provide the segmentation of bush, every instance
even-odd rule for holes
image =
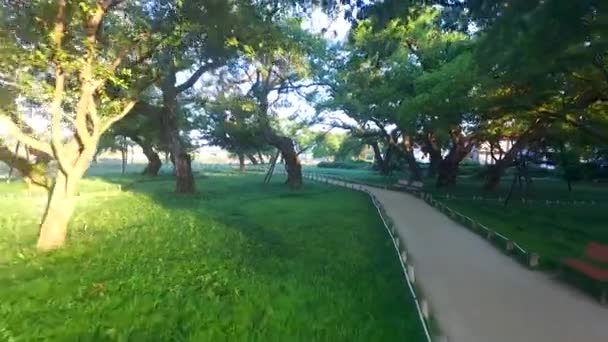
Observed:
[[[325,162],[321,162],[316,165],[320,168],[324,168],[345,169],[366,169],[371,167],[372,163],[360,160],[355,161],[343,161]]]
[[[596,180],[600,179],[604,180],[608,178],[608,168],[601,165],[597,163],[591,162],[581,164],[582,172],[584,178],[590,180]]]

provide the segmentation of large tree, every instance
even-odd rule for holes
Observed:
[[[31,148],[51,156],[58,168],[41,223],[38,244],[39,249],[52,249],[64,244],[68,222],[73,212],[78,183],[89,167],[101,135],[131,110],[136,103],[138,94],[154,80],[154,76],[146,72],[147,59],[161,42],[160,37],[139,19],[140,11],[130,6],[132,2],[119,0],[79,1],[59,0],[55,1],[9,2],[5,5],[9,10],[2,13],[2,32],[0,36],[3,56],[0,75],[2,84],[14,87],[20,96],[13,100],[15,105],[1,113],[0,120],[11,136]],[[27,123],[26,110],[36,112],[37,117],[50,125],[50,134],[33,136],[23,123]]]

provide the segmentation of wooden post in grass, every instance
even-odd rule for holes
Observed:
[[[407,271],[409,279],[412,284],[415,284],[415,275],[414,266],[410,264],[408,264],[407,267]]]
[[[540,256],[536,253],[530,253],[529,256],[528,263],[530,268],[535,268],[539,266]]]
[[[487,230],[487,234],[486,237],[488,241],[492,241],[495,235],[495,233],[493,231],[489,230]]]

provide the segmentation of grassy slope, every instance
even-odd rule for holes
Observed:
[[[608,192],[605,184],[583,183],[575,183],[573,192],[568,192],[565,182],[552,178],[534,180],[529,198],[537,201],[523,205],[519,199],[519,193],[515,191],[512,201],[505,207],[502,201],[495,200],[473,201],[472,196],[483,196],[487,199],[505,198],[510,188],[512,180],[509,176],[501,183],[499,189],[493,193],[485,193],[481,191],[481,181],[463,177],[458,180],[458,184],[448,190],[436,189],[430,180],[424,188],[451,207],[522,244],[525,248],[538,253],[545,257],[543,261],[545,266],[554,267],[562,257],[581,255],[588,241],[596,241],[608,244],[608,228],[605,223],[608,211]],[[366,179],[371,180],[381,180],[380,176],[370,171],[360,170],[354,172],[358,177],[352,177],[351,173],[340,170],[332,170],[333,174],[356,180]],[[546,199],[565,201],[596,201],[596,205],[564,204],[546,206]],[[453,199],[444,199],[448,192]],[[322,172],[323,168],[314,171]]]
[[[68,247],[50,255],[40,255],[30,248],[34,241],[36,216],[43,202],[39,199],[1,200],[0,260],[0,340],[17,339],[27,341],[39,339],[96,341],[113,340],[158,341],[174,340],[213,341],[374,341],[421,340],[421,330],[412,301],[402,280],[397,259],[390,249],[390,243],[372,206],[364,195],[319,185],[310,185],[300,192],[289,192],[280,183],[263,187],[258,176],[231,177],[214,176],[198,180],[202,194],[193,198],[173,195],[171,181],[137,184],[127,193],[105,195],[101,193],[81,198],[79,211],[72,223]]]

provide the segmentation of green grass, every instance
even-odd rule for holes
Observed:
[[[328,168],[306,167],[304,172],[312,172],[331,176],[342,177],[355,181],[370,184],[382,186],[395,184],[400,178],[406,178],[405,174],[399,172],[395,172],[388,176],[384,176],[377,172],[370,169],[336,169]]]
[[[313,184],[298,192],[288,191],[279,181],[263,187],[260,175],[233,177],[216,175],[197,179],[201,193],[193,197],[172,194],[173,179],[133,184],[128,192],[94,193],[81,197],[77,213],[71,223],[68,247],[49,254],[39,254],[32,247],[35,241],[36,225],[44,200],[39,198],[0,199],[0,340],[111,341],[422,341],[422,330],[390,241],[373,206],[364,194]]]
[[[425,190],[450,207],[496,231],[516,241],[526,249],[541,254],[541,266],[554,269],[562,258],[582,255],[585,247],[591,240],[608,244],[608,227],[606,223],[608,208],[608,188],[606,184],[585,182],[574,183],[573,191],[569,192],[566,183],[556,178],[542,178],[534,179],[528,198],[532,200],[525,204],[521,203],[521,194],[516,189],[510,202],[505,206],[504,201],[511,187],[512,177],[506,177],[495,192],[485,192],[481,190],[482,181],[471,177],[459,177],[457,184],[447,189],[436,189],[433,180],[425,180]],[[358,181],[367,180],[383,185],[381,176],[371,171],[360,171],[354,176],[342,170],[332,170],[331,174]],[[554,201],[559,200],[560,204],[547,205],[546,200]],[[572,204],[573,201],[586,201],[587,204]],[[473,196],[478,197],[482,196],[484,200],[473,200]],[[395,184],[391,179],[386,179],[387,184]],[[320,168],[313,172],[323,172]]]

